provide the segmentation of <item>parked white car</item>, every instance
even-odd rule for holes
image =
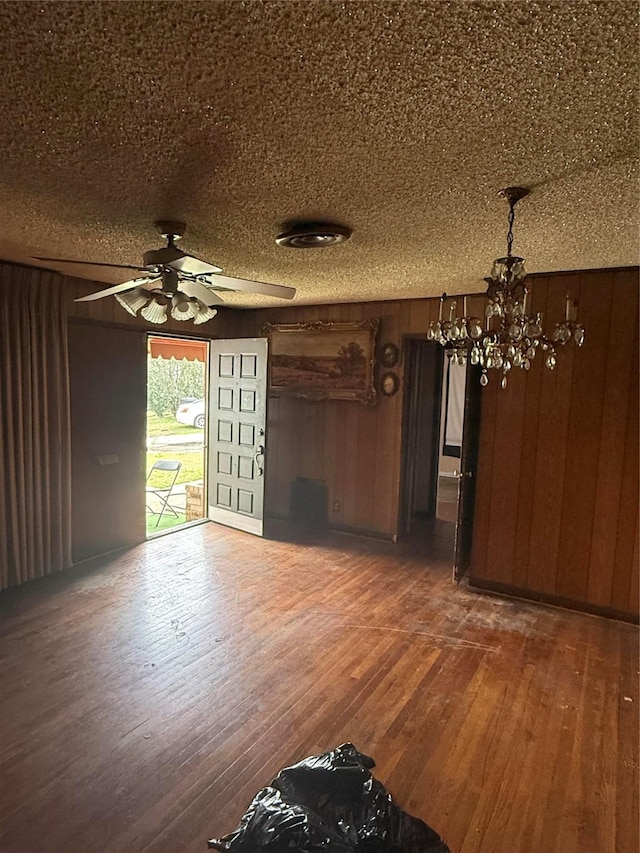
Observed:
[[[194,401],[182,404],[178,408],[175,416],[177,421],[183,424],[193,426],[198,429],[204,429],[206,417],[205,414],[205,399],[200,399]]]

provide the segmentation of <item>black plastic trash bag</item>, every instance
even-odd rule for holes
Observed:
[[[270,853],[321,853],[450,853],[449,848],[436,832],[419,819],[407,814],[392,802],[391,796],[369,771],[376,764],[371,758],[358,752],[352,744],[346,743],[329,752],[308,758],[281,771],[272,782],[255,796],[235,831],[219,839],[213,839],[208,842],[210,848],[233,853],[256,853],[261,850]]]

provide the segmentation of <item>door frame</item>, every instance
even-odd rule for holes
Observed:
[[[463,432],[461,454],[460,476],[458,488],[458,510],[455,532],[453,578],[457,584],[467,573],[471,564],[477,483],[478,458],[482,407],[482,386],[480,382],[481,370],[480,366],[474,366],[467,362],[467,369],[465,391]]]
[[[415,479],[415,463],[413,452],[415,445],[419,411],[418,388],[420,369],[420,352],[431,352],[435,361],[433,396],[431,465],[429,492],[429,511],[435,513],[437,486],[439,443],[441,424],[441,402],[444,360],[444,350],[437,343],[427,342],[423,335],[405,335],[402,340],[403,362],[404,366],[403,377],[404,390],[401,435],[401,460],[397,534],[401,538],[410,533]]]
[[[458,510],[455,525],[455,536],[452,562],[453,580],[458,583],[469,570],[471,561],[481,411],[482,387],[479,381],[480,370],[468,362],[465,390],[464,416],[459,478],[458,483]],[[425,346],[430,344],[420,336],[408,335],[403,337],[404,383],[404,393],[401,438],[401,464],[398,518],[398,534],[400,538],[410,533],[414,466],[411,456],[414,445],[414,432],[416,428],[416,399],[417,391],[416,354],[419,350],[416,341]],[[434,353],[440,352],[436,376],[433,419],[434,429],[432,444],[431,493],[432,509],[435,516],[441,432],[444,427],[442,416],[442,389],[444,376],[445,350],[436,342]]]
[[[204,369],[204,386],[205,414],[208,410],[210,346],[214,339],[187,332],[183,333],[173,330],[166,332],[160,329],[148,329],[143,332],[145,343],[145,403],[148,407],[148,380],[147,359],[151,351],[150,342],[151,338],[191,341],[204,345],[205,350]],[[146,532],[145,541],[153,539],[192,527],[208,521],[207,510],[208,478],[208,430],[206,422],[203,430],[202,447],[203,512],[202,517],[186,521],[186,505],[185,505],[185,522],[158,531]],[[146,459],[148,451],[146,444],[148,436],[145,426],[145,473],[147,469]]]

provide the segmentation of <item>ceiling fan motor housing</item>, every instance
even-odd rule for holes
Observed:
[[[181,239],[186,231],[186,224],[178,221],[159,220],[154,223],[154,225],[159,234],[170,241],[173,241]]]
[[[150,250],[144,253],[143,260],[145,266],[160,266],[171,265],[172,262],[184,257],[185,253],[174,246],[168,246],[160,249]]]

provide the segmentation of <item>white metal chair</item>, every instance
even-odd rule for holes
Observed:
[[[146,486],[146,493],[147,497],[146,506],[147,512],[152,515],[157,515],[156,528],[165,513],[169,513],[178,519],[179,515],[169,502],[170,497],[178,476],[181,466],[181,461],[161,459],[153,463],[147,477]],[[155,495],[160,504],[159,512],[150,505],[149,496]]]

